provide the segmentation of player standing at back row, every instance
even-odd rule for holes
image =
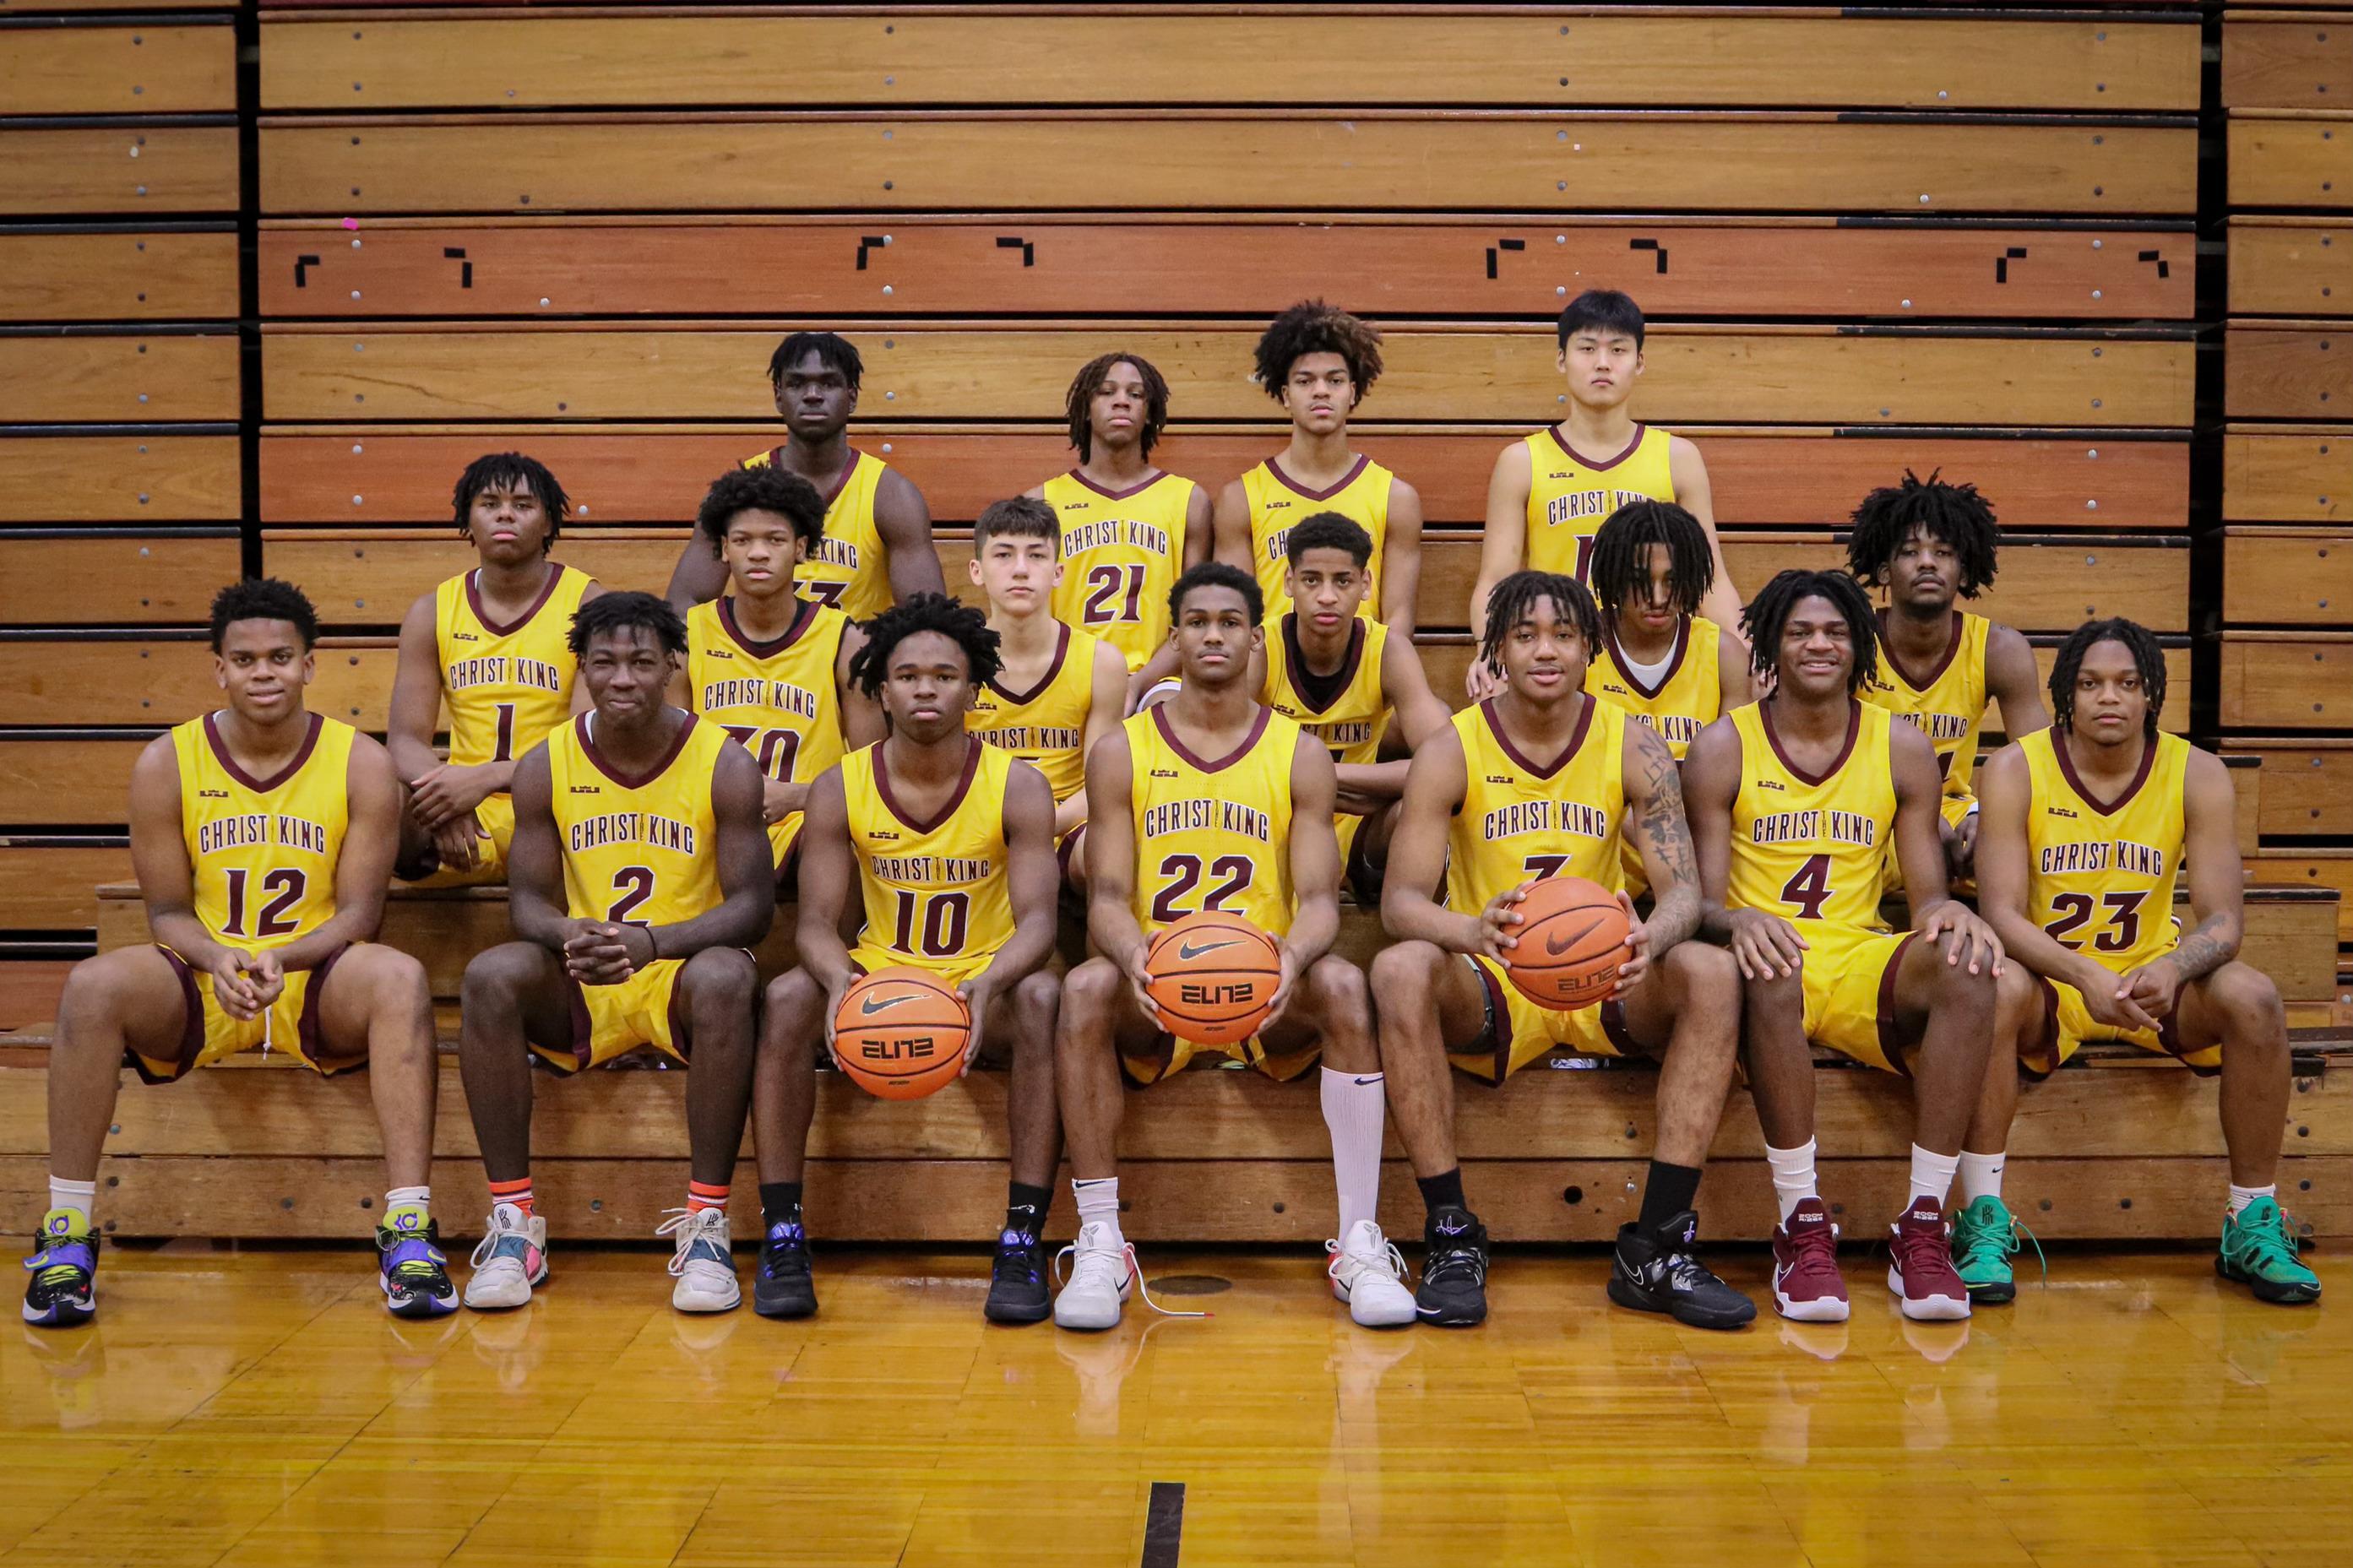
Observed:
[[[1700,611],[1722,627],[1737,626],[1741,606],[1717,541],[1708,475],[1697,447],[1690,440],[1634,421],[1628,405],[1644,368],[1645,319],[1631,298],[1616,290],[1589,290],[1575,298],[1557,319],[1557,365],[1566,378],[1567,417],[1503,449],[1490,480],[1481,564],[1469,611],[1469,625],[1484,626],[1486,598],[1504,578],[1523,568],[1567,574],[1588,584],[1593,537],[1609,516],[1639,499],[1675,502],[1698,519],[1713,552],[1713,580]],[[1467,680],[1473,700],[1493,695],[1502,677],[1474,661]]]
[[[776,408],[788,426],[785,443],[744,459],[744,468],[777,467],[814,484],[827,506],[823,539],[800,573],[804,595],[864,621],[919,592],[944,592],[926,500],[905,475],[847,443],[846,427],[857,406],[863,362],[852,343],[830,331],[802,331],[785,338],[768,364]],[[714,597],[727,585],[726,571],[698,539],[690,538],[674,570],[666,597],[681,613]]]

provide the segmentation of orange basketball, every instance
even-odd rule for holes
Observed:
[[[1603,1001],[1614,988],[1621,963],[1630,956],[1628,915],[1612,892],[1586,879],[1564,876],[1538,879],[1516,907],[1523,922],[1512,930],[1517,944],[1504,954],[1505,975],[1525,996],[1548,1009],[1577,1010]]]
[[[1280,949],[1271,937],[1237,915],[1205,911],[1185,917],[1162,930],[1151,942],[1147,954],[1148,990],[1171,1032],[1183,1040],[1203,1045],[1221,1045],[1246,1039],[1264,1022],[1281,974]]]
[[[970,1016],[964,998],[940,976],[911,966],[885,968],[856,980],[846,992],[835,1017],[834,1053],[839,1067],[852,1080],[881,1099],[903,1100],[924,1098],[960,1075],[969,1041]]]

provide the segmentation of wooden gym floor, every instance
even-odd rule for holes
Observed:
[[[2327,1561],[2353,1532],[2353,1264],[2318,1260],[2331,1300],[2316,1310],[2268,1309],[2216,1282],[2206,1251],[2059,1251],[2048,1289],[2027,1268],[2020,1302],[1958,1325],[1904,1323],[1859,1247],[1848,1258],[1853,1322],[1710,1335],[1609,1308],[1599,1254],[1504,1254],[1483,1330],[1366,1332],[1319,1292],[1318,1260],[1290,1252],[1154,1249],[1153,1277],[1211,1276],[1210,1320],[1155,1319],[1139,1301],[1109,1336],[990,1328],[978,1317],[986,1260],[974,1255],[840,1250],[820,1256],[823,1316],[806,1324],[674,1315],[659,1253],[560,1249],[556,1281],[523,1313],[404,1325],[385,1316],[361,1251],[230,1249],[185,1242],[107,1254],[101,1320],[87,1331],[0,1333],[0,1560],[56,1564],[1058,1564],[1092,1565],[1638,1563],[2304,1564]],[[1745,1289],[1762,1289],[1764,1255],[1728,1247],[1716,1261]]]

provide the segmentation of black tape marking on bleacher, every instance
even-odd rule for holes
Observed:
[[[1155,1481],[1151,1486],[1140,1568],[1178,1568],[1186,1489],[1183,1482]]]

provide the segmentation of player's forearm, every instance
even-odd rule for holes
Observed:
[[[1693,934],[1696,939],[1716,946],[1728,946],[1733,937],[1732,911],[1720,903],[1704,900]]]
[[[570,918],[568,910],[553,903],[543,895],[511,882],[509,901],[511,924],[517,938],[561,953]]]
[[[381,923],[382,906],[380,902],[361,908],[343,907],[326,922],[290,942],[271,951],[280,969],[287,973],[313,970],[349,944],[372,940]]]
[[[427,773],[442,765],[443,760],[432,745],[430,735],[421,738],[394,731],[386,736],[386,749],[398,778],[405,783],[413,784]]]
[[[1321,895],[1301,899],[1285,941],[1294,955],[1300,973],[1327,952],[1338,934],[1339,916],[1336,896]]]
[[[686,958],[712,947],[752,948],[766,936],[774,917],[775,905],[773,890],[754,887],[728,894],[718,906],[689,921],[649,928],[657,958]]]
[[[1453,952],[1471,952],[1480,950],[1480,921],[1449,910],[1421,892],[1400,889],[1392,883],[1380,904],[1383,931],[1396,942],[1424,941]]]
[[[796,926],[797,953],[800,966],[828,994],[848,984],[854,972],[847,949],[839,932],[838,914],[814,910],[805,902]]]
[[[1651,914],[1644,923],[1650,937],[1651,952],[1654,959],[1677,944],[1692,937],[1701,929],[1704,911],[1703,901],[1696,889],[1686,884],[1668,889],[1657,897]]]
[[[157,943],[175,953],[194,967],[207,968],[229,949],[212,935],[186,905],[163,908],[151,904],[147,911],[151,933]]]
[[[2194,929],[2184,936],[2169,956],[2182,982],[2201,978],[2237,957],[2242,936],[2242,921],[2236,910],[2219,910],[2203,918]]]
[[[1000,990],[1017,984],[1046,963],[1053,950],[1057,933],[1057,921],[1050,903],[1047,910],[1026,920],[1017,918],[1014,935],[993,955],[985,972],[992,988]]]
[[[1124,889],[1115,900],[1107,889],[1090,900],[1088,919],[1089,936],[1098,950],[1124,970],[1143,941],[1143,930],[1134,914]]]
[[[1410,764],[1409,757],[1393,761],[1366,764],[1339,764],[1335,766],[1337,791],[1342,796],[1354,795],[1383,800],[1394,800],[1402,798]]]
[[[1058,803],[1055,811],[1053,831],[1058,841],[1077,827],[1084,824],[1088,817],[1087,795],[1083,789],[1074,791],[1068,798]]]

